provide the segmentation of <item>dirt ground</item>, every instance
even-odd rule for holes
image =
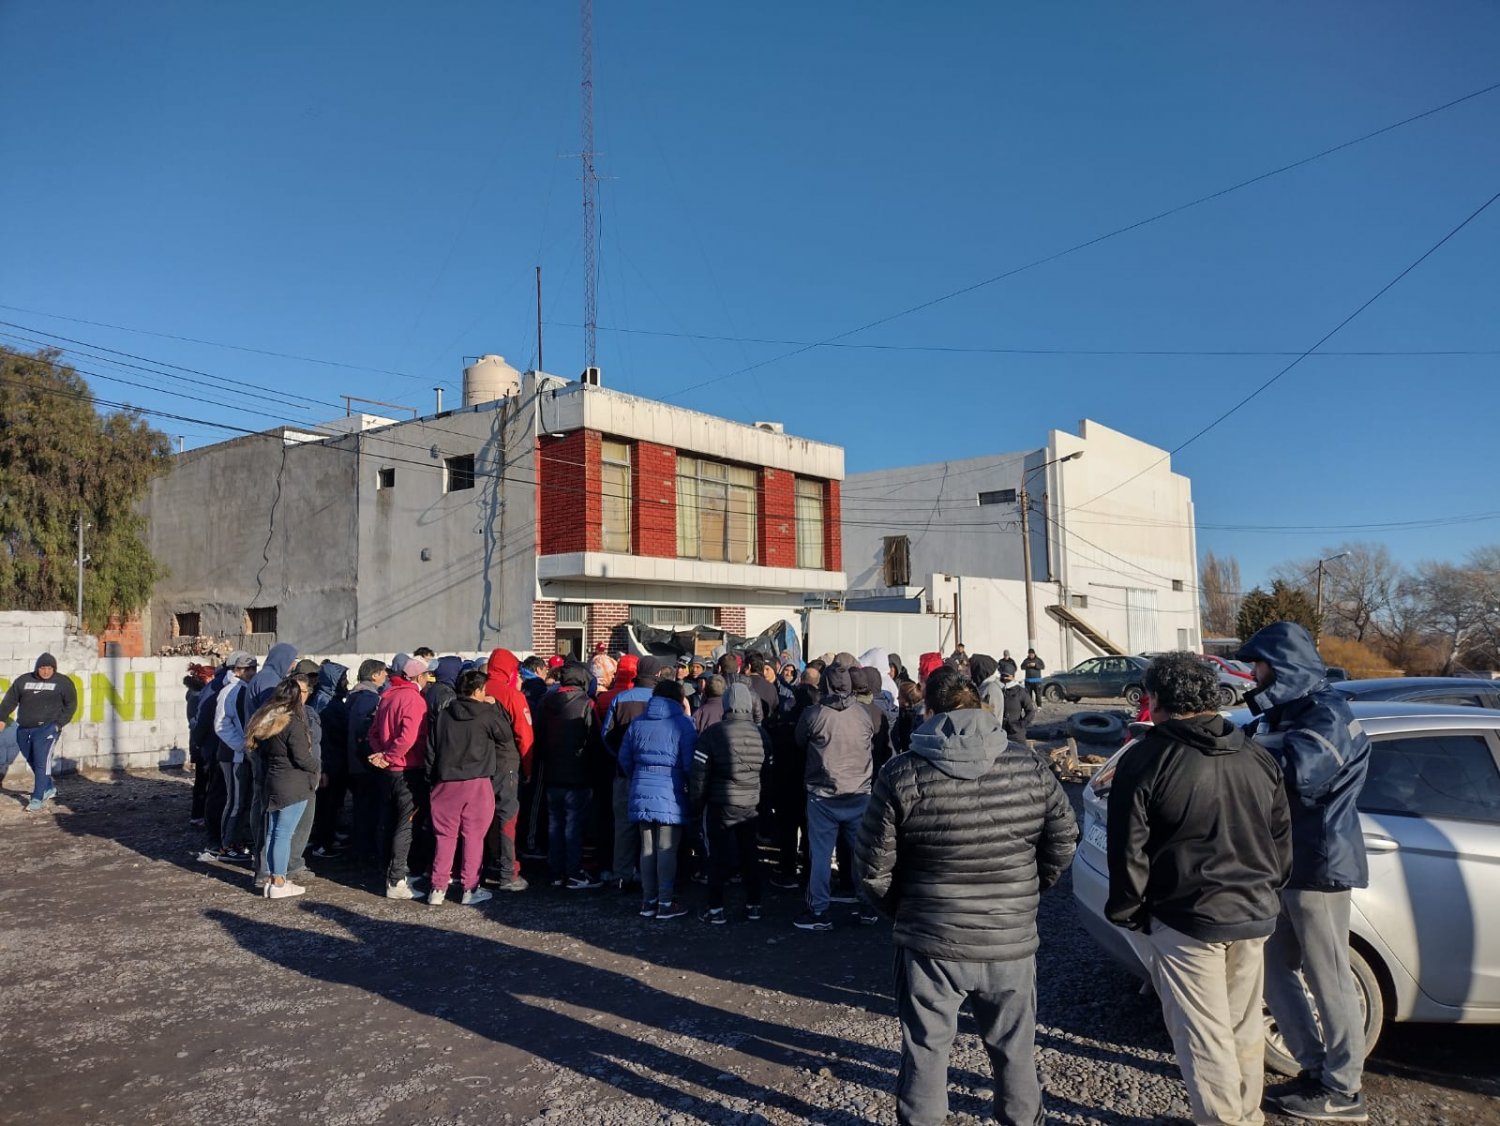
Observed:
[[[51,1124],[468,1123],[891,1123],[899,1045],[889,988],[890,928],[841,925],[831,934],[806,934],[789,927],[801,896],[768,888],[766,919],[709,929],[693,919],[642,921],[619,893],[535,890],[473,908],[387,901],[335,862],[323,867],[304,898],[271,902],[252,895],[246,870],[194,860],[200,838],[187,824],[188,782],[178,773],[104,779],[62,778],[55,812],[23,814],[24,768],[14,765],[0,803],[0,972],[6,985],[0,1030],[7,1065],[0,1077],[0,1121]],[[1182,1100],[1155,1002],[1095,950],[1078,925],[1066,883],[1043,897],[1039,1048],[1051,1122],[1152,1123]],[[1390,1029],[1366,1077],[1373,1121],[1387,1123],[1500,1123],[1500,1029],[1431,1027]],[[985,1114],[990,1096],[986,1059],[967,1027],[954,1048],[953,1109],[960,1122]]]

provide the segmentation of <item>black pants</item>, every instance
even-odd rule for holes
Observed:
[[[196,755],[193,758],[193,784],[191,802],[190,819],[197,820],[205,818],[206,798],[210,776],[221,774],[217,767],[217,762],[205,763],[200,756]]]
[[[421,771],[405,771],[382,770],[380,775],[388,844],[386,879],[388,883],[395,883],[407,877],[413,852],[413,841],[416,821],[425,815],[427,787]]]
[[[807,795],[805,785],[805,755],[794,748],[779,748],[772,767],[775,813],[775,843],[778,853],[777,870],[784,875],[796,877],[800,859],[805,856],[805,829]],[[799,848],[799,832],[804,839]]]
[[[483,866],[489,876],[502,884],[511,882],[517,877],[516,819],[520,810],[518,773],[512,771],[496,777],[494,784],[496,803],[495,815],[485,836]]]
[[[325,849],[333,848],[348,789],[349,776],[344,770],[329,774],[327,785],[317,790],[314,816],[310,841],[314,847]]]
[[[712,806],[707,809],[706,828],[709,843],[710,861],[707,905],[711,908],[722,908],[724,900],[724,889],[736,858],[745,889],[747,906],[761,903],[761,887],[759,853],[757,838],[756,809],[727,806]]]
[[[208,842],[211,847],[221,847],[221,823],[228,796],[223,773],[216,760],[211,760],[196,768],[203,770],[208,776],[205,783],[205,792],[202,810]]]
[[[370,769],[358,772],[351,772],[346,776],[352,793],[350,845],[351,854],[356,862],[373,866],[381,864],[384,851],[380,830],[382,822],[382,809],[385,798],[382,772]]]

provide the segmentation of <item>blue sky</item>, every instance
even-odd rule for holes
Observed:
[[[820,348],[730,375],[793,348],[732,338],[818,342],[1500,81],[1500,10],[1490,3],[1046,4],[596,4],[596,143],[602,175],[599,359],[609,385],[845,445],[850,472],[1024,448],[1086,416],[1172,449],[1288,362],[1284,355],[1080,355],[1079,351],[1300,352],[1311,345],[1500,188],[1500,90],[1216,201],[843,340],[898,348]],[[79,356],[79,368],[170,390],[93,381],[98,395],[250,428],[336,414],[341,393],[430,407],[434,382],[457,388],[464,356],[498,351],[524,368],[534,362],[533,266],[544,267],[547,370],[574,376],[582,366],[577,7],[562,3],[14,3],[0,5],[0,305],[11,347],[38,329],[194,370],[178,383]],[[1370,534],[1335,528],[1495,511],[1492,452],[1500,355],[1500,207],[1498,203],[1327,344],[1328,350],[1477,354],[1313,357],[1174,460],[1193,479],[1203,546],[1239,556],[1248,582],[1276,562],[1352,538],[1382,538],[1402,561],[1451,556],[1500,539],[1500,519]],[[345,364],[315,363],[70,322],[46,313]],[[196,445],[224,436],[206,425],[161,422]],[[1045,349],[1044,355],[935,349]]]

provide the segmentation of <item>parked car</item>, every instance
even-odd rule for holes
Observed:
[[[1326,678],[1331,682],[1338,682],[1347,681],[1349,678],[1348,670],[1341,666],[1331,665],[1326,667]]]
[[[1242,702],[1244,695],[1255,687],[1254,674],[1248,676],[1230,669],[1227,662],[1222,659],[1199,654],[1206,663],[1212,666],[1218,678],[1219,688],[1218,706],[1222,709],[1233,708]],[[1144,653],[1139,656],[1148,661],[1159,654],[1153,653]]]
[[[1384,1021],[1500,1024],[1500,897],[1491,893],[1500,872],[1500,712],[1436,704],[1354,700],[1351,709],[1373,742],[1369,773],[1359,803],[1370,872],[1370,886],[1353,891],[1350,928],[1351,964],[1365,1021],[1367,1051],[1375,1046]],[[1112,957],[1142,977],[1147,974],[1123,933],[1103,916],[1108,887],[1106,848],[1107,797],[1117,764],[1134,744],[1134,740],[1103,765],[1083,791],[1083,837],[1072,867],[1074,893],[1085,928]],[[1267,1065],[1290,1076],[1299,1070],[1268,1017]],[[1235,722],[1250,722],[1248,711],[1233,713]]]
[[[1148,663],[1146,659],[1134,656],[1108,656],[1086,660],[1068,671],[1042,678],[1038,687],[1043,699],[1054,702],[1075,701],[1086,697],[1123,698],[1133,710],[1144,697],[1142,678]]]
[[[1202,654],[1204,659],[1214,664],[1226,673],[1253,683],[1254,675],[1252,667],[1244,662],[1237,661],[1209,654]]]
[[[1366,700],[1389,700],[1493,709],[1500,709],[1500,681],[1471,678],[1439,677],[1411,677],[1337,681],[1331,684],[1333,688],[1351,699]]]

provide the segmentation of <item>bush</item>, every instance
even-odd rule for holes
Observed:
[[[1340,666],[1346,669],[1351,679],[1367,679],[1389,677],[1400,677],[1406,675],[1404,670],[1390,666],[1387,661],[1367,646],[1355,640],[1332,637],[1324,637],[1319,640],[1318,647],[1325,664]]]

